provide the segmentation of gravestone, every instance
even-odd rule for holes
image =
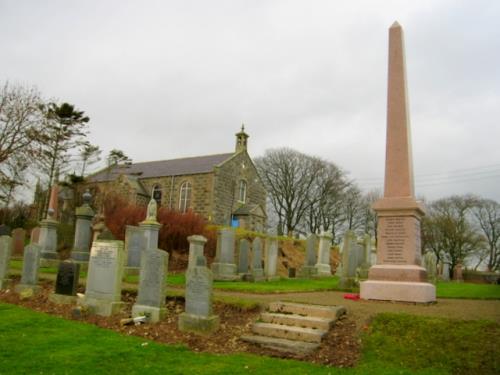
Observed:
[[[356,277],[356,272],[360,262],[360,258],[363,252],[363,248],[357,244],[356,236],[354,232],[350,230],[345,232],[343,244],[341,261],[342,265],[340,272],[339,288],[351,288],[357,286]]]
[[[76,302],[76,293],[78,285],[80,269],[80,264],[72,261],[73,260],[66,260],[59,263],[59,264],[55,287],[55,292],[49,295],[49,300],[54,303],[59,304],[71,304]]]
[[[166,314],[165,302],[166,296],[166,288],[168,264],[168,252],[158,249],[149,249],[142,251],[141,268],[139,279],[139,286],[137,299],[132,308],[132,317],[144,316],[148,316],[148,321],[153,323],[161,320]]]
[[[249,262],[250,244],[248,240],[246,239],[241,239],[239,242],[239,246],[238,267],[238,274],[243,275],[241,276],[248,274],[249,270]]]
[[[308,236],[306,240],[306,247],[305,262],[303,266],[299,270],[299,276],[303,278],[310,278],[316,276],[318,271],[315,265],[317,263],[316,254],[318,247],[318,236],[313,233]]]
[[[88,262],[90,254],[90,247],[92,240],[92,221],[94,217],[94,212],[90,206],[90,202],[92,197],[88,189],[82,196],[84,204],[77,208],[76,211],[75,235],[73,247],[71,255],[72,259],[82,262]]]
[[[30,237],[30,243],[38,244],[39,240],[40,232],[40,227],[35,227],[31,230]]]
[[[278,249],[278,240],[275,233],[270,233],[266,239],[265,256],[265,276],[268,281],[274,280],[278,280],[280,278],[277,274]]]
[[[332,237],[331,232],[327,230],[328,231],[323,231],[319,238],[319,245],[317,261],[315,267],[317,270],[317,276],[322,277],[331,276],[330,254],[331,248]]]
[[[212,292],[213,277],[212,273],[206,266],[206,261],[204,257],[197,257],[196,266],[187,270],[186,275],[185,304],[185,312],[180,315],[178,324],[181,331],[191,331],[197,333],[209,333],[218,329],[220,324],[220,320],[218,316],[213,314],[212,301]]]
[[[41,249],[41,266],[56,266],[59,262],[59,257],[57,251],[57,228],[59,223],[56,219],[57,215],[57,202],[58,186],[57,183],[52,186],[49,207],[46,218],[40,222],[40,234],[38,243]]]
[[[193,267],[196,263],[196,259],[200,256],[204,256],[204,247],[207,241],[208,240],[204,237],[200,235],[193,235],[188,237],[189,247],[188,268],[189,268]]]
[[[386,146],[384,196],[372,205],[378,216],[377,241],[377,264],[370,268],[368,280],[360,283],[360,298],[367,300],[382,300],[427,303],[436,301],[436,287],[427,281],[427,272],[421,265],[421,219],[425,213],[424,207],[415,197],[409,109],[408,105],[403,33],[402,27],[396,22],[389,28],[389,44]]]
[[[38,281],[39,269],[41,254],[41,247],[36,244],[31,244],[25,247],[23,259],[23,267],[21,281],[20,283],[16,285],[15,290],[17,293],[28,296],[31,296],[39,292],[42,289],[37,285]]]
[[[431,251],[427,251],[424,255],[423,260],[424,266],[426,269],[427,273],[428,281],[434,284],[436,284],[437,280],[437,257],[435,253]]]
[[[127,225],[125,233],[125,252],[127,256],[126,269],[126,274],[137,274],[140,272],[141,260],[142,253],[145,248],[145,239],[143,229],[140,227]]]
[[[216,256],[214,262],[211,266],[213,274],[214,280],[235,280],[238,278],[237,273],[237,267],[234,260],[235,246],[235,232],[233,228],[223,228],[218,230],[217,239]]]
[[[461,263],[457,263],[459,264],[456,264],[453,270],[453,281],[460,283],[464,281],[463,276],[463,267]]]
[[[146,218],[143,222],[139,223],[139,227],[142,229],[144,238],[143,249],[157,249],[158,247],[159,232],[161,225],[157,220],[157,205],[156,200],[152,198],[148,205]]]
[[[362,248],[362,255],[360,260],[359,273],[358,271],[359,279],[363,280],[368,278],[368,273],[371,266],[371,249],[372,243],[370,234],[365,234],[361,242]]]
[[[443,259],[441,275],[441,279],[444,281],[450,281],[450,264],[448,261],[444,260]]]
[[[2,224],[0,226],[0,236],[11,236],[11,229],[8,225]]]
[[[10,280],[8,277],[9,265],[10,259],[12,252],[12,238],[6,235],[2,235],[0,238],[0,290],[5,289],[10,285]]]
[[[256,237],[252,243],[252,264],[251,271],[254,281],[258,281],[264,279],[264,271],[262,267],[262,241],[260,237]]]
[[[124,247],[122,241],[105,240],[95,240],[92,245],[89,262],[86,287],[85,294],[82,300],[77,301],[82,305],[87,307],[91,313],[103,316],[109,316],[120,311],[124,304],[121,300],[121,281],[123,276],[125,257]]]
[[[22,228],[17,228],[13,230],[12,229],[12,234],[13,248],[12,255],[15,256],[22,256],[24,250],[25,242],[26,231]]]

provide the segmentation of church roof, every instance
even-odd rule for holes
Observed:
[[[88,182],[102,182],[115,180],[121,174],[136,176],[141,179],[149,178],[170,176],[187,175],[212,172],[213,168],[230,158],[234,153],[221,154],[166,160],[136,163],[128,165],[117,165],[110,168],[106,168],[87,177]]]

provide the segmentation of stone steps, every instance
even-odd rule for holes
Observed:
[[[343,306],[329,306],[309,305],[296,303],[280,302],[272,302],[269,306],[269,312],[263,312],[258,321],[252,325],[252,331],[253,335],[246,335],[241,337],[242,340],[268,348],[300,355],[304,355],[311,352],[319,347],[322,339],[334,325],[336,320],[347,312]]]

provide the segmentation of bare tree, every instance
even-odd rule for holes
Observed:
[[[482,232],[486,240],[487,245],[486,250],[487,267],[489,271],[496,271],[500,269],[500,204],[495,201],[487,199],[479,199],[473,210],[473,213]]]
[[[365,205],[361,192],[357,186],[351,184],[345,193],[343,201],[343,207],[345,219],[345,229],[350,230],[357,230],[363,228],[363,214],[365,211]]]

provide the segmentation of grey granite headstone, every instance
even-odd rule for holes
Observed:
[[[271,235],[266,239],[265,256],[265,275],[268,280],[279,279],[279,276],[277,274],[278,250],[278,242],[277,238]]]
[[[446,261],[443,261],[442,266],[441,279],[444,281],[450,281],[450,263]]]
[[[372,243],[370,234],[364,234],[361,244],[362,246],[362,251],[361,258],[359,261],[360,265],[358,275],[359,273],[359,279],[367,279],[368,277],[369,268],[371,267],[371,251]]]
[[[125,233],[125,249],[127,256],[127,267],[139,268],[141,264],[141,256],[142,252],[145,247],[144,243],[145,241],[143,229],[140,227],[127,225]]]
[[[104,316],[109,316],[118,312],[123,306],[123,302],[121,302],[121,282],[123,275],[125,256],[123,241],[95,240],[92,245],[89,262],[86,288],[85,295],[82,301],[79,301],[82,305],[87,306],[92,313]]]
[[[214,263],[212,263],[211,268],[213,272],[214,280],[234,280],[238,278],[237,273],[237,267],[234,260],[235,246],[235,232],[233,228],[223,228],[218,230],[217,239],[216,257]]]
[[[90,254],[90,247],[92,239],[92,221],[95,215],[90,205],[91,196],[88,190],[83,195],[83,205],[77,208],[76,210],[75,237],[71,257],[75,260],[84,262],[88,262]]]
[[[21,281],[15,288],[15,292],[22,293],[27,292],[31,294],[37,293],[41,289],[37,284],[38,282],[39,268],[41,253],[41,247],[36,244],[31,244],[25,247],[23,261],[23,267]]]
[[[200,235],[193,235],[188,237],[189,247],[188,268],[193,267],[196,263],[196,259],[201,256],[202,258],[204,255],[204,247],[208,239]]]
[[[255,280],[262,280],[264,276],[264,271],[262,265],[262,241],[260,237],[256,237],[252,243],[252,275]]]
[[[248,240],[246,239],[241,239],[239,242],[238,266],[238,273],[241,274],[247,274],[249,270],[249,262],[250,244]]]
[[[332,237],[331,232],[327,230],[328,231],[323,231],[319,238],[319,245],[317,261],[315,267],[317,270],[317,276],[322,277],[331,276],[331,272],[330,257]]]
[[[189,269],[186,273],[185,312],[180,315],[179,320],[179,329],[183,331],[190,331],[204,333],[211,332],[218,329],[220,321],[218,316],[213,314],[212,301],[213,289],[212,291],[213,277],[212,272],[206,267],[202,265],[197,265]],[[197,262],[197,264],[203,264],[203,261]]]
[[[57,264],[59,257],[57,251],[57,228],[59,223],[51,218],[44,219],[40,223],[40,234],[38,244],[41,249],[41,259],[43,260],[41,264],[43,266],[53,266]]]
[[[316,252],[318,248],[318,236],[313,233],[308,236],[306,240],[306,245],[305,264],[300,268],[299,272],[299,276],[303,278],[308,278],[312,277],[317,276],[318,269],[314,266],[317,263]]]
[[[157,322],[165,316],[166,312],[165,304],[166,292],[166,285],[168,265],[168,252],[158,249],[147,249],[142,253],[141,268],[139,279],[139,288],[136,302],[132,308],[132,316],[134,317],[147,315],[149,322]]]
[[[7,288],[10,283],[10,279],[8,277],[9,265],[10,259],[12,252],[12,239],[10,236],[4,235],[0,237],[0,290]]]
[[[357,244],[356,236],[354,232],[350,230],[345,232],[343,244],[341,259],[342,265],[340,272],[340,277],[339,286],[342,288],[351,288],[357,285],[356,275],[357,269],[363,252],[363,248]]]

